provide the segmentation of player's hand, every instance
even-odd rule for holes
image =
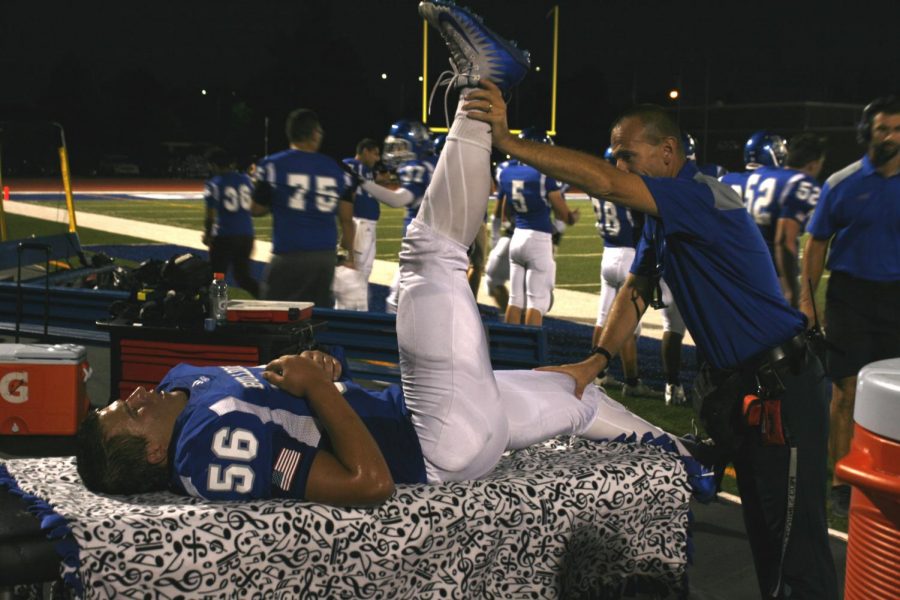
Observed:
[[[300,355],[286,355],[272,361],[266,366],[263,376],[270,384],[295,396],[301,397],[305,396],[310,388],[323,383],[330,383],[332,380],[321,363],[311,358]]]
[[[507,120],[507,106],[498,87],[491,81],[483,79],[479,82],[481,87],[470,91],[466,97],[466,102],[463,106],[468,118],[487,123],[491,126],[493,145],[502,151],[506,141],[513,138],[509,130]]]
[[[580,218],[580,212],[578,208],[570,211],[567,220],[567,225],[571,226],[576,224]]]
[[[575,386],[574,393],[576,397],[581,398],[587,385],[591,384],[601,370],[606,368],[605,365],[598,369],[597,364],[597,359],[593,356],[586,360],[576,363],[539,367],[534,370],[543,371],[548,371],[564,373],[572,377],[575,381]],[[605,358],[600,357],[605,363]]]

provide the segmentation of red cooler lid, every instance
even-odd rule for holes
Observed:
[[[854,414],[856,423],[875,434],[896,441],[900,442],[900,357],[872,363],[863,367],[858,376]]]

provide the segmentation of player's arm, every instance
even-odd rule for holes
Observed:
[[[597,346],[604,348],[611,356],[615,356],[626,341],[633,337],[635,328],[649,305],[657,281],[653,278],[631,273],[616,296],[606,325]],[[578,363],[556,366],[544,367],[540,369],[562,372],[571,375],[576,380],[575,393],[579,398],[586,387],[603,371],[608,368],[608,358],[601,353],[593,353],[586,359]]]
[[[801,279],[799,301],[799,309],[806,315],[809,327],[815,326],[814,317],[813,302],[817,288],[824,270],[830,238],[818,239],[810,235],[805,245],[801,273]]]
[[[341,231],[341,236],[340,245],[348,254],[343,266],[354,267],[354,252],[355,224],[353,220],[353,203],[349,201],[341,200],[338,206],[338,219]]]
[[[493,145],[497,150],[520,160],[552,178],[572,184],[590,195],[601,197],[653,216],[659,215],[655,200],[642,179],[638,176],[618,170],[601,157],[595,156],[579,151],[518,138],[509,132],[506,116],[506,104],[498,87],[490,81],[482,80],[482,87],[470,92],[463,107],[469,118],[490,124],[492,133]]]
[[[399,187],[395,189],[390,189],[372,181],[363,181],[359,186],[377,200],[391,207],[398,208],[405,207],[412,203],[415,199],[414,193],[404,187]]]
[[[799,222],[791,218],[781,218],[777,220],[774,244],[775,260],[782,289],[786,298],[792,307],[797,307],[799,298],[798,261],[798,238],[801,226]]]
[[[215,219],[216,213],[215,208],[207,207],[205,212],[204,225],[204,232],[202,238],[202,243],[208,247],[211,243],[211,230]]]
[[[570,226],[575,224],[580,219],[580,214],[577,209],[571,210],[566,202],[564,197],[561,191],[555,190],[548,194],[552,209],[557,218]]]
[[[305,397],[332,441],[333,452],[318,450],[312,464],[306,484],[305,498],[311,501],[337,505],[373,505],[383,502],[393,494],[394,484],[390,471],[377,444],[360,418],[333,384],[330,377],[311,359],[305,356],[292,355],[280,357],[268,364],[264,376],[269,383],[294,395]]]
[[[271,205],[275,195],[275,191],[272,185],[267,181],[261,179],[253,181],[253,189],[251,195],[252,200],[250,208],[251,215],[255,217],[262,216],[270,213],[271,209]]]

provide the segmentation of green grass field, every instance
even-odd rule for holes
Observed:
[[[569,201],[569,205],[580,210],[582,218],[578,223],[566,230],[557,257],[557,287],[585,292],[599,293],[599,268],[603,244],[595,228],[592,208],[589,201]],[[78,213],[94,213],[145,222],[202,230],[204,209],[202,202],[197,200],[104,200],[100,201],[83,201],[77,204]],[[668,431],[678,434],[690,433],[694,428],[695,413],[691,407],[666,407],[659,399],[623,398],[618,390],[609,390],[611,396],[642,417]],[[395,260],[400,246],[404,210],[383,207],[377,230],[377,259]],[[27,232],[27,234],[57,233],[64,230],[66,226],[13,215],[7,215],[11,237],[18,233]],[[153,240],[79,227],[79,234],[83,245],[145,243]],[[254,220],[257,239],[271,241],[271,216]],[[817,302],[821,315],[824,311],[824,285],[820,285],[817,294]],[[723,489],[736,495],[736,484],[733,478],[726,477]],[[831,527],[847,531],[847,520],[831,518]],[[586,318],[593,318],[592,308]],[[139,233],[141,228],[135,227],[135,233]],[[236,297],[244,296],[238,290]]]

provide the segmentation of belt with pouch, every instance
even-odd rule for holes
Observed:
[[[808,337],[806,332],[802,331],[781,344],[759,354],[737,367],[741,372],[754,374],[760,387],[772,394],[777,394],[785,390],[783,380],[787,375],[799,373],[805,363],[806,354],[808,347]]]

